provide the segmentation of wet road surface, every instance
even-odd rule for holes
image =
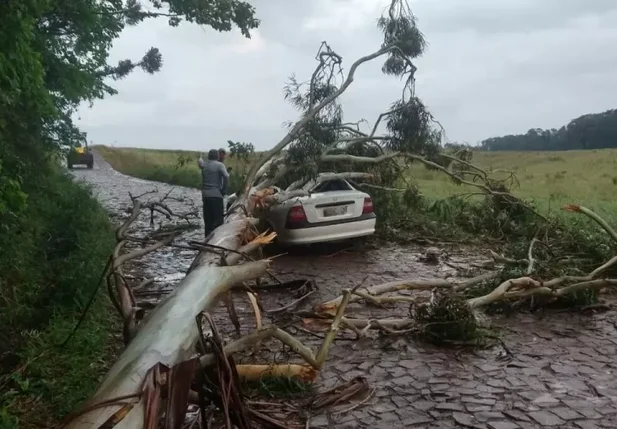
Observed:
[[[612,311],[596,314],[563,313],[523,314],[494,320],[512,357],[506,361],[502,360],[503,348],[473,352],[440,348],[422,343],[410,338],[351,340],[354,336],[344,332],[331,349],[329,359],[318,379],[319,389],[328,388],[356,377],[366,377],[374,392],[370,399],[350,411],[341,412],[353,406],[353,402],[310,417],[310,428],[453,428],[457,427],[503,429],[560,427],[585,429],[602,428],[617,428],[617,383],[615,354],[617,350],[617,315]],[[281,280],[312,279],[320,289],[308,299],[307,307],[337,296],[343,288],[352,287],[363,281],[368,285],[406,278],[429,279],[458,275],[453,266],[462,266],[480,260],[468,249],[448,249],[447,264],[429,264],[421,262],[422,248],[390,246],[368,247],[365,251],[328,246],[310,251],[300,250],[274,260],[274,271]],[[117,222],[127,217],[130,203],[129,192],[135,196],[157,188],[160,196],[170,191],[171,186],[128,177],[116,172],[97,156],[94,170],[74,170],[76,178],[92,185],[95,194]],[[155,302],[178,283],[193,260],[195,252],[172,249],[149,254],[125,270],[137,280],[147,277],[155,278],[155,283],[147,289],[135,292],[138,301]],[[291,353],[283,352],[277,343],[266,342],[258,352],[244,357],[253,362],[259,354],[265,362],[301,361]],[[254,321],[248,301],[244,295],[239,294],[234,298],[244,333],[254,329]],[[266,308],[275,308],[291,302],[288,292],[272,292],[261,297]],[[213,315],[219,329],[229,335],[233,335],[233,329],[222,304]],[[172,196],[192,200],[200,210],[200,195],[198,190],[175,187]],[[321,340],[289,325],[289,331],[315,351]],[[142,216],[131,229],[136,233],[150,229],[150,216]],[[186,240],[202,240],[202,229],[187,234]],[[170,201],[171,209],[186,210],[186,203]],[[407,309],[401,308],[389,314],[405,316]],[[360,311],[361,307],[350,306],[350,311]]]

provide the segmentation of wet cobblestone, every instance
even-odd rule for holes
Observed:
[[[376,339],[351,341],[352,335],[343,332],[331,350],[329,360],[318,379],[319,387],[326,388],[358,376],[366,377],[375,392],[367,402],[347,413],[337,413],[352,403],[311,417],[310,428],[477,428],[504,429],[561,428],[584,429],[617,427],[617,382],[615,353],[617,349],[617,318],[614,311],[597,314],[565,313],[520,314],[507,318],[497,318],[492,322],[501,329],[502,338],[514,357],[508,361],[501,360],[501,349],[470,352],[436,347],[408,339]],[[455,275],[456,271],[445,265],[430,265],[420,262],[421,249],[389,246],[371,249],[365,252],[354,251],[334,253],[300,251],[275,259],[274,270],[281,278],[309,278],[315,280],[320,290],[311,297],[311,305],[339,295],[342,288],[351,287],[366,279],[366,285],[402,278],[434,278]],[[91,184],[97,196],[115,218],[123,218],[130,203],[128,192],[139,194],[154,188],[153,183],[120,175],[98,159],[94,170],[75,170],[75,176]],[[135,265],[135,271],[158,279],[150,293],[172,290],[192,261],[194,253],[175,249],[150,254]],[[252,330],[254,323],[247,300],[239,294],[234,300],[245,332]],[[283,305],[289,300],[282,292],[262,297],[267,308]],[[470,260],[470,251],[452,249],[449,260],[454,265]],[[233,331],[222,306],[214,313],[222,331],[229,333]],[[290,328],[305,344],[315,349],[322,340]],[[177,187],[178,194],[192,198],[199,204],[199,191]],[[261,354],[264,360],[271,355],[269,350],[280,349],[275,343],[265,342]],[[143,217],[133,228],[149,228],[149,218]],[[278,353],[277,360],[299,360],[291,354]],[[191,233],[189,239],[202,239],[201,229]],[[164,194],[171,188],[167,185],[157,184],[159,191]],[[397,314],[404,317],[406,309],[400,309]]]

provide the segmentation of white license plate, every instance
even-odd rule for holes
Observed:
[[[324,208],[323,212],[324,216],[324,217],[328,217],[342,215],[347,213],[347,206],[340,206],[336,207]]]

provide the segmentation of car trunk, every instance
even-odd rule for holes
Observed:
[[[346,181],[340,180],[334,180],[321,183],[313,189],[310,196],[301,200],[309,223],[316,223],[336,221],[358,218],[362,215],[364,203],[365,194],[352,188]]]

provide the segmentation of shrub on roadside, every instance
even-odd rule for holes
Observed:
[[[0,427],[15,418],[14,414],[20,414],[22,399],[27,396],[54,408],[49,410],[59,419],[84,399],[96,386],[102,371],[112,363],[110,343],[114,343],[111,334],[116,331],[115,313],[102,293],[83,325],[68,345],[62,348],[58,347],[74,326],[85,304],[97,287],[98,281],[114,243],[111,226],[106,214],[85,186],[76,183],[58,167],[53,166],[40,175],[33,175],[23,182],[22,188],[28,196],[26,204],[18,216],[5,216],[1,218],[0,251],[0,326],[4,327],[0,335],[0,382],[6,382],[9,391],[0,394]],[[20,421],[19,427],[26,427],[26,423]]]
[[[34,329],[49,320],[52,314],[60,309],[82,306],[94,287],[113,245],[112,231],[106,214],[84,186],[73,183],[69,177],[58,169],[51,169],[45,180],[27,188],[29,202],[24,212],[6,228],[0,239],[0,266],[2,293],[0,323],[21,329]]]

